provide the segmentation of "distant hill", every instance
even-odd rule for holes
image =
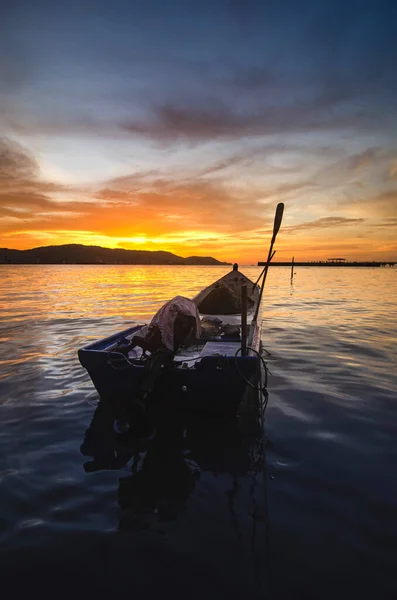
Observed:
[[[192,256],[187,258],[183,258],[172,253],[164,251],[155,251],[112,249],[95,246],[88,246],[76,244],[40,247],[28,250],[19,250],[0,248],[0,263],[23,264],[146,264],[160,265],[164,264],[173,265],[226,265],[231,263],[221,262],[211,257]]]

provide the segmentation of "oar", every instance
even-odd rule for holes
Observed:
[[[276,237],[281,225],[284,209],[284,203],[279,203],[277,206],[274,220],[273,233],[269,250],[268,257],[266,264],[258,279],[258,282],[263,274],[263,278],[260,290],[259,298],[255,313],[254,320],[257,320],[260,305],[267,275],[269,265],[276,251],[273,252],[273,247]]]
[[[275,217],[273,231],[273,235],[269,251],[268,259],[266,264],[255,283],[253,286],[253,290],[260,280],[263,274],[265,273],[264,279],[266,279],[268,265],[274,256],[277,250],[272,251],[275,239],[280,227],[284,209],[284,203],[279,203],[277,207]],[[263,284],[264,286],[264,281]]]
[[[252,290],[251,294],[252,293],[260,280],[264,272],[265,268],[264,266],[264,269],[263,269],[255,283],[253,285]],[[271,255],[270,257],[270,261],[269,262],[272,260],[276,252],[276,250],[274,250]]]

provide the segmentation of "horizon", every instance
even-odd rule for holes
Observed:
[[[160,249],[158,250],[148,250],[140,248],[127,249],[118,247],[112,248],[101,246],[85,244],[72,243],[70,244],[53,244],[28,248],[22,250],[15,248],[0,248],[0,250],[15,251],[31,251],[39,249],[72,246],[95,247],[106,250],[122,250],[142,252],[168,252],[170,251]],[[300,262],[326,262],[336,260],[342,260],[347,263],[351,262],[395,262],[395,259],[382,259],[381,261],[377,261],[373,259],[369,259],[360,261],[351,261],[345,258],[331,258],[331,257],[320,259],[302,259],[293,257],[294,262],[297,266]],[[222,261],[215,256],[203,255],[176,255],[177,257],[185,259],[194,258],[200,258],[204,259],[209,258],[213,258],[224,264],[220,266],[233,265],[236,261]],[[250,261],[238,263],[241,266],[260,266],[256,263],[262,263],[263,267],[264,262],[259,259],[256,261]],[[277,258],[271,263],[286,262],[291,263],[291,259],[283,259]],[[220,265],[205,265],[208,266],[218,266]],[[173,265],[177,267],[181,265]]]
[[[122,0],[102,3],[100,9],[88,0],[71,0],[67,9],[55,4],[17,0],[8,9],[1,31],[0,98],[0,247],[18,250],[54,245],[81,244],[112,249],[166,251],[182,257],[209,256],[230,263],[250,264],[266,259],[277,204],[284,201],[285,211],[276,246],[276,261],[318,261],[341,255],[348,261],[397,261],[397,102],[396,38],[397,6],[382,0],[319,2],[304,0],[302,6],[287,0],[262,3],[254,0],[184,1],[133,3]]]

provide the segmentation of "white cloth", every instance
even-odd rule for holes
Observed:
[[[153,317],[148,329],[152,326],[157,326],[161,334],[162,341],[166,348],[174,352],[174,324],[177,316],[182,315],[194,317],[196,321],[196,337],[199,338],[201,334],[201,326],[199,314],[196,304],[192,300],[182,296],[177,296],[164,304]]]

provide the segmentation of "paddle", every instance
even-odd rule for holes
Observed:
[[[281,225],[284,209],[284,203],[279,203],[277,206],[274,221],[273,229],[273,233],[269,250],[268,257],[266,264],[257,281],[258,282],[263,274],[263,280],[261,286],[259,298],[255,313],[254,320],[256,320],[258,316],[259,309],[261,302],[263,291],[267,275],[269,265],[276,251],[273,252],[273,247],[276,237]]]

